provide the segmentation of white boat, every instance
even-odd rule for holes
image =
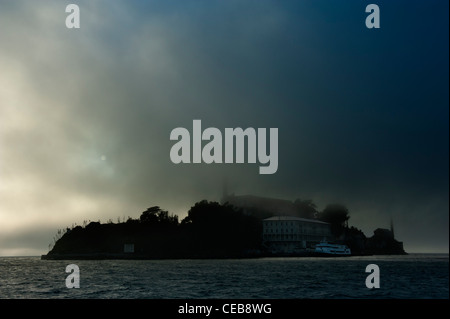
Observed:
[[[345,245],[325,242],[321,242],[315,246],[315,251],[314,249],[315,254],[326,256],[347,256],[351,255],[351,251],[349,247]]]

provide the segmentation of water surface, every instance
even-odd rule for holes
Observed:
[[[125,298],[129,299],[144,298],[158,299],[165,298],[207,298],[230,299],[252,298],[289,299],[295,298],[330,299],[342,298],[387,299],[397,298],[404,299],[416,298],[449,299],[449,261],[448,254],[414,254],[405,256],[381,256],[334,258],[275,258],[212,260],[84,260],[59,261],[42,260],[38,257],[0,257],[0,298]],[[380,289],[368,289],[364,283],[369,274],[365,272],[366,265],[375,263],[380,267]],[[66,287],[65,280],[68,275],[65,271],[67,264],[77,264],[80,269],[80,289],[70,289]]]

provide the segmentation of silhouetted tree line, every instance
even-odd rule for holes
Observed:
[[[149,208],[141,214],[140,219],[139,219],[142,224],[152,226],[163,228],[167,227],[171,227],[178,226],[179,222],[178,221],[178,215],[169,215],[168,211],[162,209],[158,206],[154,206]],[[129,219],[128,222],[132,222],[132,219]]]
[[[121,254],[125,243],[134,243],[135,255],[155,258],[214,257],[220,258],[227,257],[238,257],[246,255],[251,250],[260,248],[260,241],[262,234],[262,221],[254,216],[245,215],[242,211],[231,206],[203,200],[197,203],[188,211],[188,215],[180,222],[177,215],[173,215],[157,206],[153,206],[144,211],[138,219],[129,218],[123,223],[109,223],[91,222],[84,226],[75,226],[71,228],[67,228],[64,234],[58,238],[49,254]]]

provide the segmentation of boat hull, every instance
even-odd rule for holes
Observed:
[[[314,252],[315,255],[322,256],[339,257],[344,256],[351,256],[351,251],[346,245],[338,244],[333,244],[325,242],[321,242],[320,244],[316,245]]]
[[[349,257],[352,255],[350,254],[335,254],[320,252],[315,252],[315,251],[311,253],[312,256],[317,257]]]

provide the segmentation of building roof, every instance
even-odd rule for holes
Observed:
[[[233,195],[226,195],[222,200],[224,203],[227,202],[232,205],[237,207],[244,208],[255,208],[275,214],[282,215],[294,215],[298,212],[293,202],[288,200],[273,198],[256,196],[252,195]]]
[[[266,221],[298,221],[314,223],[326,224],[330,224],[325,222],[313,219],[308,219],[291,216],[274,216],[263,220]]]

